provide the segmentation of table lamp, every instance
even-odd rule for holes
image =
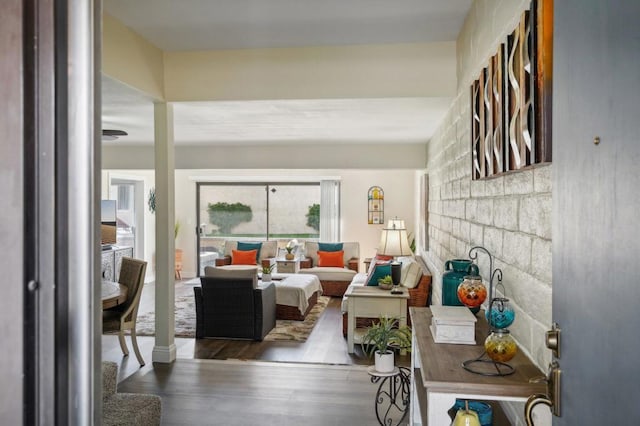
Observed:
[[[394,286],[391,293],[395,294],[399,292],[397,287],[400,283],[401,271],[401,263],[396,261],[396,257],[401,256],[412,255],[413,253],[410,247],[408,240],[407,232],[404,221],[397,218],[389,220],[388,224],[382,231],[380,242],[378,248],[378,254],[395,257],[391,264],[392,278]]]

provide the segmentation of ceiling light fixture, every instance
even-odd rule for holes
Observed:
[[[121,130],[107,129],[103,129],[102,132],[102,140],[105,141],[111,141],[116,140],[120,137],[122,136],[126,136],[129,134],[125,131]]]

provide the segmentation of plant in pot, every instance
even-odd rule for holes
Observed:
[[[275,267],[275,264],[271,264],[267,265],[265,264],[261,266],[262,274],[262,281],[264,282],[268,282],[272,281],[272,272]]]
[[[296,248],[298,244],[298,240],[294,239],[290,241],[289,241],[285,247],[285,249],[287,252],[285,256],[286,261],[287,260],[294,260],[295,256],[293,252]]]
[[[387,275],[378,279],[378,285],[381,289],[386,290],[390,290],[393,286],[393,281],[391,275]]]
[[[407,325],[399,326],[399,319],[394,317],[381,316],[367,331],[363,337],[361,344],[363,352],[370,357],[374,354],[375,362],[375,371],[383,373],[388,373],[394,371],[394,349],[411,349],[411,330]]]

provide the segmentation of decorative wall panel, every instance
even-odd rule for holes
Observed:
[[[551,30],[552,20],[548,15],[552,13],[552,0],[534,0],[531,4],[531,9],[523,13],[518,25],[501,46],[471,86],[471,107],[472,179],[481,179],[505,172],[522,169],[533,164],[551,161],[550,116],[550,94]],[[543,50],[545,64],[541,64],[537,54],[538,49]],[[537,41],[538,33],[544,36],[544,42]]]

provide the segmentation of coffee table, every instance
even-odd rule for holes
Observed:
[[[348,309],[347,339],[348,353],[353,353],[356,340],[360,340],[366,329],[356,329],[356,323],[355,319],[358,317],[377,318],[382,315],[398,318],[400,327],[407,324],[407,301],[409,297],[408,289],[403,287],[399,288],[401,294],[393,294],[388,290],[383,290],[376,286],[349,286],[344,296],[347,297]],[[402,350],[401,355],[406,354],[406,350]]]

